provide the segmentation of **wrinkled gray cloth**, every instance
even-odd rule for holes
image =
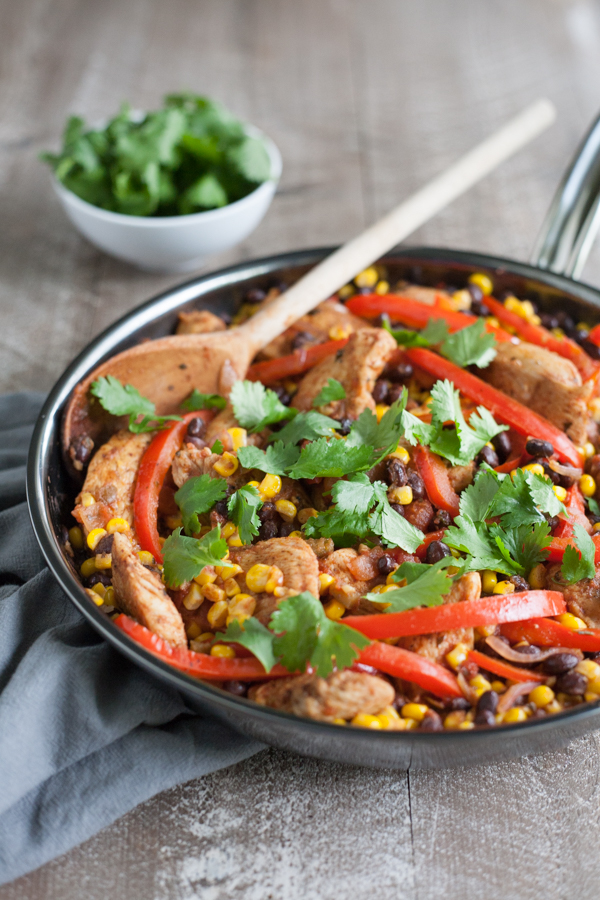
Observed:
[[[260,750],[262,745],[241,736],[215,720],[189,713],[180,694],[156,682],[102,641],[68,600],[46,567],[30,523],[25,496],[25,469],[32,428],[43,399],[41,395],[22,393],[0,397],[0,883],[12,880],[78,844],[144,800],[176,784],[233,764]]]

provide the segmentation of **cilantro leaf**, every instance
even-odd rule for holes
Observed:
[[[581,524],[575,524],[574,528],[575,546],[570,544],[566,547],[561,568],[561,573],[567,583],[572,584],[586,578],[593,579],[595,575],[595,544]]]
[[[490,535],[497,545],[508,566],[513,565],[514,572],[505,574],[523,574],[529,572],[533,567],[547,558],[549,552],[548,548],[550,543],[550,528],[546,520],[538,521],[532,528],[529,524],[504,529],[497,525],[491,525],[489,531]]]
[[[369,525],[374,534],[379,535],[386,546],[399,547],[407,552],[413,553],[425,538],[421,531],[392,509],[387,498],[386,487],[382,482],[374,482],[377,505],[369,518]]]
[[[217,633],[215,637],[217,641],[235,642],[251,651],[264,667],[266,672],[270,672],[277,660],[273,650],[274,636],[260,621],[253,617],[248,617],[241,623],[236,619],[232,620],[224,633]]]
[[[529,483],[525,472],[521,469],[515,469],[512,477],[505,478],[500,485],[491,505],[490,515],[502,516],[503,524],[515,527],[525,524],[531,524],[544,520],[543,515],[537,508],[531,496]]]
[[[296,415],[297,411],[282,404],[274,391],[266,388],[260,382],[244,381],[235,381],[230,394],[230,401],[233,407],[235,418],[241,426],[253,432],[258,432],[265,428],[266,426]]]
[[[600,506],[596,500],[592,497],[587,498],[588,505],[591,512],[595,515],[600,515]]]
[[[247,469],[257,469],[270,474],[282,476],[286,475],[287,470],[298,461],[300,454],[300,449],[292,445],[285,446],[281,441],[277,441],[274,445],[269,445],[265,451],[250,445],[238,449],[238,458],[242,466]]]
[[[366,594],[366,599],[376,603],[386,604],[385,612],[398,612],[421,606],[436,606],[444,603],[445,596],[452,589],[453,577],[443,570],[457,561],[451,557],[447,557],[432,565],[407,562],[400,565],[393,575],[393,580],[397,582],[405,579],[407,584],[385,594],[375,593]]]
[[[310,479],[317,477],[341,477],[347,474],[371,468],[374,463],[373,449],[369,446],[348,446],[348,442],[341,439],[328,440],[323,437],[308,444],[302,449],[299,459],[290,469],[288,474],[295,479],[305,478]]]
[[[154,403],[147,398],[142,396],[136,388],[129,384],[124,385],[114,376],[109,375],[105,377],[102,376],[91,384],[90,393],[97,398],[104,409],[111,414],[117,416],[129,415],[129,430],[135,433],[149,432],[161,427],[168,421],[180,421],[181,417],[176,415],[156,416]]]
[[[478,318],[478,321],[447,336],[441,345],[440,350],[441,354],[459,366],[464,367],[471,365],[475,365],[481,368],[487,367],[497,354],[496,347],[496,339],[493,333],[487,332],[484,321]]]
[[[194,534],[200,531],[199,515],[208,512],[216,502],[224,498],[227,492],[227,484],[223,479],[213,478],[206,474],[189,478],[176,493],[174,498],[181,511],[185,533]]]
[[[329,378],[326,386],[324,386],[314,399],[312,403],[313,408],[317,408],[338,400],[344,399],[346,396],[346,392],[342,384],[337,380],[333,378]]]
[[[563,503],[559,500],[554,492],[552,483],[547,477],[528,471],[524,471],[525,476],[533,502],[544,512],[551,516],[568,515],[567,511]]]
[[[220,537],[220,527],[218,526],[198,540],[181,534],[182,529],[178,528],[167,538],[163,546],[164,579],[168,587],[177,588],[196,577],[206,565],[220,565],[227,554],[228,549],[226,541]]]
[[[498,545],[491,537],[485,523],[476,523],[467,515],[460,515],[454,521],[454,525],[447,529],[443,541],[450,547],[469,555],[468,569],[472,570],[489,569],[502,572],[509,575],[518,574],[516,567],[504,558]]]
[[[402,394],[389,408],[379,422],[375,414],[369,409],[364,410],[352,426],[346,442],[347,447],[371,446],[376,451],[377,457],[381,458],[396,449],[399,440],[404,434],[403,416],[408,396],[407,388],[404,388]]]
[[[491,508],[500,486],[500,481],[497,474],[492,470],[480,470],[474,482],[460,493],[460,510],[461,514],[469,516],[472,521],[483,521],[491,515]]]
[[[218,394],[205,394],[200,392],[195,388],[187,399],[181,403],[181,407],[187,411],[193,411],[213,408],[222,409],[226,408],[226,399]]]
[[[340,423],[336,420],[320,413],[315,410],[299,413],[281,429],[270,436],[268,441],[278,441],[290,445],[296,444],[303,440],[311,441],[323,436],[333,436],[334,430],[340,428]]]
[[[227,507],[231,519],[237,527],[240,538],[243,544],[250,544],[253,538],[258,535],[261,523],[257,512],[263,504],[259,492],[254,485],[245,485],[240,488],[229,498]]]
[[[214,443],[210,449],[212,453],[220,455],[224,453],[224,447],[222,442],[218,438]]]
[[[398,330],[393,330],[385,320],[383,326],[395,339],[399,345],[409,348],[412,347],[429,347],[433,345],[441,343],[448,335],[447,325],[443,319],[438,319],[430,318],[426,327],[420,332],[402,329]]]
[[[339,671],[351,666],[358,657],[360,650],[369,645],[369,639],[355,630],[339,622],[330,620],[324,614],[318,626],[318,640],[309,660],[310,665],[314,668],[320,677],[326,677],[335,669]]]

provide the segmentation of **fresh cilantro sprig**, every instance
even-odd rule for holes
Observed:
[[[218,526],[199,539],[182,535],[182,528],[177,528],[166,540],[163,547],[164,580],[168,587],[177,588],[196,577],[206,565],[220,565],[226,556],[228,549],[226,541],[220,536],[220,527]]]
[[[278,441],[272,445],[267,446],[266,452],[252,445],[238,448],[238,460],[245,469],[257,469],[269,474],[285,476],[290,468],[297,462],[300,456],[300,448],[293,445],[285,446],[282,442]]]
[[[90,393],[98,399],[103,409],[115,416],[129,415],[129,430],[134,433],[150,432],[164,426],[167,421],[180,421],[182,417],[174,415],[157,416],[154,403],[149,399],[141,395],[135,387],[129,384],[123,385],[114,375],[102,376],[91,384]]]
[[[181,512],[185,534],[192,535],[198,533],[200,528],[199,516],[211,510],[215,503],[224,498],[227,493],[227,485],[225,480],[218,478],[212,478],[207,474],[190,477],[175,494],[174,498]]]
[[[565,549],[561,570],[561,575],[568,584],[573,584],[585,578],[593,579],[595,575],[595,545],[592,539],[581,524],[574,524],[575,546],[569,543]]]
[[[180,404],[182,408],[190,412],[194,411],[214,408],[224,410],[226,406],[226,399],[218,394],[205,394],[200,392],[195,388],[187,399]]]
[[[450,334],[444,320],[431,318],[426,327],[420,332],[408,330],[394,330],[384,323],[384,326],[399,344],[405,347],[427,347],[436,346],[440,354],[461,367],[475,365],[480,368],[486,368],[497,355],[495,335],[487,331],[484,320],[480,319],[472,324]]]
[[[261,525],[258,513],[263,504],[259,491],[254,485],[247,484],[235,491],[228,501],[228,511],[231,519],[237,527],[239,536],[243,544],[250,544],[253,538],[257,536]]]
[[[253,617],[247,617],[241,624],[238,619],[233,619],[227,627],[225,632],[215,634],[215,641],[234,642],[246,648],[262,663],[266,672],[270,672],[278,660],[274,652],[274,635],[257,619]]]
[[[366,599],[379,604],[386,604],[385,612],[398,612],[422,606],[437,606],[445,603],[445,596],[450,592],[455,577],[444,571],[450,566],[455,566],[457,562],[453,557],[447,557],[431,565],[423,563],[406,562],[401,564],[392,575],[392,580],[397,583],[405,580],[406,584],[384,594],[371,592],[366,595]]]
[[[230,399],[236,419],[241,426],[252,432],[259,432],[269,425],[297,415],[297,410],[283,405],[274,391],[266,388],[259,382],[245,380],[235,382],[230,393]]]
[[[327,383],[315,397],[312,403],[312,408],[317,408],[331,403],[346,398],[346,392],[344,387],[337,379],[329,378]]]
[[[300,412],[280,430],[271,434],[268,440],[281,442],[286,445],[294,445],[306,440],[311,441],[321,437],[331,437],[335,431],[340,428],[340,422],[315,410],[305,412]]]
[[[364,410],[353,424],[346,440],[346,446],[351,447],[370,446],[373,450],[374,463],[396,449],[399,440],[404,434],[403,418],[408,397],[408,393],[405,387],[402,394],[388,409],[379,422],[374,412],[368,408]]]
[[[448,335],[448,330],[445,321],[441,319],[430,318],[425,328],[420,332],[407,329],[392,329],[388,322],[384,318],[383,326],[394,338],[398,344],[406,348],[419,347],[424,347],[428,348],[434,345],[440,344]]]

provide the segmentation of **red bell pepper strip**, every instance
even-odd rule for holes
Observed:
[[[495,467],[495,471],[501,473],[509,473],[518,467],[523,460],[527,438],[526,436],[518,433],[511,429],[509,433],[511,441],[511,452],[509,458],[501,465]]]
[[[517,682],[523,682],[534,681],[543,682],[547,680],[545,676],[510,664],[500,659],[492,658],[481,652],[473,650],[468,652],[468,660],[474,662],[481,668],[498,676]]]
[[[483,381],[473,374],[425,348],[413,348],[406,351],[406,355],[413,364],[440,379],[448,379],[471,400],[486,407],[498,419],[504,422],[523,435],[544,439],[551,442],[559,458],[576,467],[583,467],[583,457],[565,433],[545,419],[501,391]]]
[[[452,673],[440,665],[418,654],[396,646],[376,642],[361,650],[359,662],[372,666],[385,673],[417,684],[424,689],[440,697],[447,698],[461,697],[462,693],[455,677]]]
[[[346,302],[346,306],[353,314],[367,318],[373,318],[383,313],[389,314],[392,319],[403,323],[411,328],[418,329],[425,328],[430,319],[444,320],[450,332],[454,332],[462,329],[479,321],[478,317],[445,308],[439,303],[429,305],[404,296],[370,294],[372,295],[356,295]],[[513,337],[505,331],[483,320],[487,331],[494,334],[497,340],[503,342],[513,341]]]
[[[246,377],[248,380],[257,381],[267,384],[306,372],[315,365],[344,347],[349,339],[345,338],[341,340],[329,341],[309,347],[298,349],[291,354],[274,359],[253,364],[248,370]]]
[[[446,511],[455,517],[459,514],[459,497],[452,487],[447,470],[439,457],[427,448],[419,445],[413,449],[413,457],[419,473],[423,480],[429,499],[433,505]]]
[[[574,631],[562,625],[553,619],[543,618],[534,618],[529,621],[501,624],[501,632],[512,644],[524,640],[534,645],[542,647],[563,647],[579,649],[585,652],[600,652],[600,629],[587,629],[583,631]]]
[[[383,639],[413,635],[419,635],[464,628],[475,627],[556,615],[566,612],[566,605],[563,595],[558,591],[532,590],[519,593],[481,597],[476,600],[445,604],[435,607],[417,608],[400,612],[345,617],[342,622],[372,639]]]
[[[573,539],[570,535],[566,537],[553,537],[549,546],[549,553],[546,562],[562,562],[565,550],[568,545],[574,545]],[[596,533],[591,536],[596,548],[594,561],[596,566],[600,565],[600,534]]]
[[[175,455],[181,446],[190,420],[194,418],[202,418],[207,422],[215,413],[211,411],[202,410],[188,413],[178,422],[166,429],[158,432],[152,440],[142,458],[136,482],[134,497],[134,526],[141,548],[151,553],[157,562],[162,563],[162,551],[157,527],[159,494]]]
[[[574,532],[574,528],[575,524],[580,524],[587,532],[591,531],[591,525],[589,520],[585,514],[585,502],[579,486],[575,483],[568,491],[564,504],[568,514],[568,519],[561,518],[560,523],[553,532],[553,536],[563,538],[570,537]]]
[[[519,337],[526,341],[556,353],[574,363],[584,380],[596,377],[600,368],[597,363],[591,358],[579,344],[567,337],[557,337],[542,326],[530,323],[515,313],[507,309],[503,304],[488,295],[485,299],[485,304],[499,321],[514,328]]]
[[[124,614],[120,614],[115,620],[116,626],[144,648],[186,674],[208,680],[230,680],[253,681],[289,676],[290,672],[281,665],[276,665],[268,674],[258,659],[253,657],[237,658],[220,658],[182,648],[173,646],[143,626]]]
[[[600,324],[593,327],[589,333],[588,340],[594,344],[600,347]]]
[[[431,532],[425,536],[423,543],[419,546],[415,552],[415,555],[421,560],[425,559],[429,545],[434,541],[442,541],[445,535],[445,531],[444,529],[433,532]]]

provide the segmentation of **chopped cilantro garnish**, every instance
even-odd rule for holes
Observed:
[[[124,385],[114,376],[102,376],[92,383],[90,390],[91,394],[97,398],[104,409],[111,414],[117,416],[129,415],[129,430],[135,433],[149,432],[163,427],[166,422],[173,421],[180,421],[182,417],[175,415],[157,416],[154,403],[147,398],[142,396],[136,388],[129,384]]]
[[[394,337],[398,344],[406,348],[417,347],[429,347],[433,345],[440,344],[448,335],[448,331],[447,326],[444,320],[430,318],[427,325],[420,333],[413,330],[399,329],[397,330],[393,329],[384,321],[383,327]]]
[[[453,577],[444,570],[451,565],[455,565],[457,561],[451,557],[447,557],[432,565],[410,562],[402,563],[394,573],[392,577],[394,582],[406,581],[406,585],[385,593],[368,593],[365,598],[376,603],[386,604],[385,612],[398,612],[421,606],[435,606],[443,604],[445,597],[451,589],[453,582]]]
[[[212,453],[220,455],[224,453],[224,447],[222,442],[218,438],[214,443],[210,449]]]
[[[204,394],[194,389],[188,398],[182,402],[181,407],[189,412],[193,411],[213,408],[222,409],[226,408],[226,402],[225,398],[218,394]]]
[[[352,426],[346,442],[346,447],[371,446],[374,450],[374,462],[396,449],[399,440],[404,434],[403,419],[404,412],[409,393],[404,389],[401,396],[395,401],[385,413],[379,422],[375,414],[369,409],[364,410]]]
[[[346,392],[342,384],[337,380],[333,378],[329,378],[327,385],[323,387],[314,399],[312,403],[313,408],[317,408],[342,399],[346,398]]]
[[[561,574],[568,584],[572,584],[586,578],[594,579],[595,575],[595,545],[592,539],[581,524],[575,524],[574,528],[575,546],[570,544],[566,547],[561,568]]]
[[[596,500],[592,497],[586,499],[587,500],[589,508],[593,515],[600,516],[600,506]]]
[[[273,649],[274,635],[260,622],[256,618],[248,617],[241,623],[236,619],[232,620],[224,633],[216,633],[215,641],[224,641],[237,643],[249,650],[262,664],[268,673],[277,662]]]
[[[266,388],[261,383],[245,380],[235,382],[230,393],[230,401],[233,407],[235,418],[241,426],[253,432],[259,432],[267,426],[296,415],[297,410],[283,405],[274,391]]]
[[[236,491],[228,500],[228,511],[231,519],[237,527],[240,538],[243,544],[250,544],[253,538],[258,535],[261,523],[257,511],[264,505],[256,486],[247,484]]]
[[[181,534],[182,529],[178,528],[167,538],[163,546],[164,579],[168,587],[177,588],[196,577],[206,565],[220,565],[227,554],[228,549],[226,541],[220,535],[220,527],[218,526],[198,540]]]
[[[251,445],[239,448],[237,455],[242,466],[247,469],[256,469],[270,474],[282,476],[286,475],[288,469],[298,461],[300,454],[300,449],[292,444],[286,446],[278,440],[276,443],[267,447],[265,451]]]
[[[315,410],[299,413],[281,429],[270,436],[269,440],[281,442],[287,445],[294,445],[304,440],[311,441],[323,436],[332,436],[335,430],[340,428],[340,423],[336,420],[320,413]]]
[[[347,441],[335,439],[328,440],[323,437],[306,445],[302,450],[298,461],[291,467],[289,474],[293,479],[323,477],[341,477],[345,475],[370,468],[374,463],[373,448],[369,446],[348,446]]]
[[[495,357],[497,352],[495,348],[496,340],[493,333],[488,333],[484,322],[480,319],[472,324],[450,334],[444,320],[431,318],[425,328],[420,332],[408,330],[393,330],[387,325],[383,325],[401,346],[408,347],[430,347],[438,344],[439,353],[461,367],[475,365],[481,368],[486,368]]]
[[[190,535],[198,533],[200,529],[199,515],[210,511],[215,503],[225,497],[227,492],[227,486],[224,480],[217,478],[212,478],[207,474],[190,477],[175,494],[175,501],[180,508],[185,532]]]

